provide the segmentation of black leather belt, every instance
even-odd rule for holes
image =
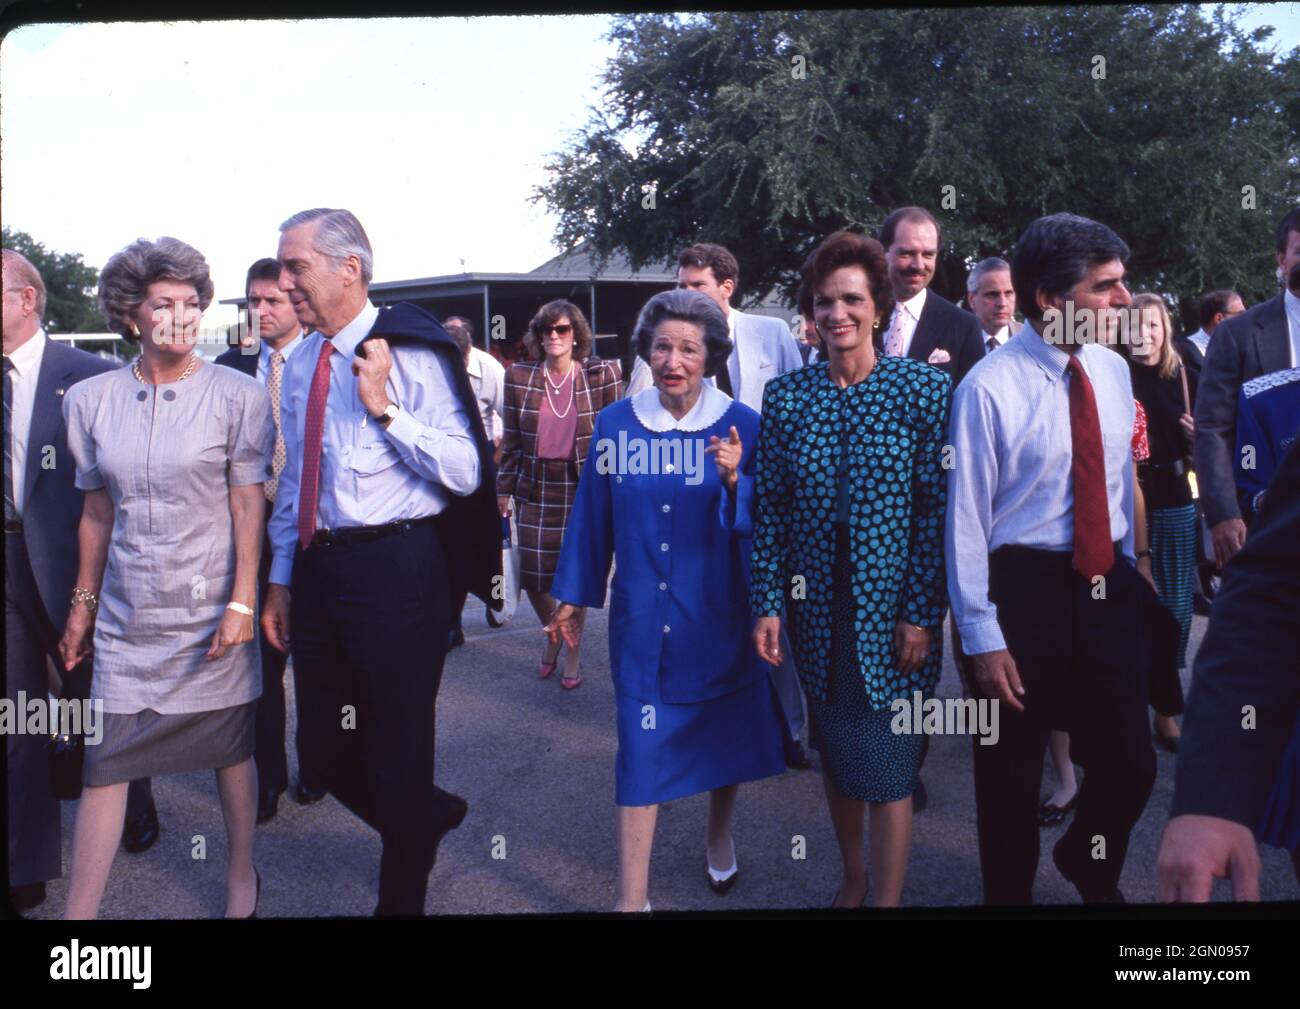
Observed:
[[[431,515],[419,518],[404,520],[383,525],[352,527],[336,529],[321,529],[316,531],[311,544],[327,547],[331,546],[352,545],[369,542],[409,531],[413,529],[436,521],[437,516]]]

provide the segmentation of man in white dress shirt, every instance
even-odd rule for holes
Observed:
[[[986,354],[1004,345],[1024,327],[1014,319],[1015,307],[1015,295],[1009,264],[1001,258],[991,257],[978,262],[972,269],[967,280],[967,297],[970,308],[980,323]]]
[[[1039,853],[1038,807],[1044,752],[1052,729],[1069,730],[1072,755],[1085,771],[1074,818],[1053,852],[1054,862],[1087,902],[1122,902],[1117,886],[1131,832],[1149,797],[1156,769],[1146,712],[1148,697],[1144,627],[1145,583],[1134,568],[1132,434],[1136,409],[1124,358],[1096,343],[1052,342],[1052,312],[1091,317],[1101,327],[1132,300],[1123,282],[1129,248],[1108,227],[1075,215],[1056,214],[1031,223],[1012,253],[1012,279],[1028,325],[1004,347],[980,362],[954,394],[949,436],[954,450],[945,546],[953,618],[974,667],[975,692],[999,705],[1000,738],[994,746],[974,745],[978,835],[986,904],[1030,904]]]
[[[1199,375],[1203,367],[1213,334],[1221,323],[1244,312],[1246,308],[1242,299],[1235,291],[1225,289],[1207,292],[1198,300],[1198,315],[1200,327],[1196,332],[1174,340],[1174,346],[1189,369]]]

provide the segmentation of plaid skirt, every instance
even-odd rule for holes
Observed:
[[[525,591],[549,593],[555,572],[566,524],[575,499],[578,481],[576,466],[571,460],[536,459],[532,461],[533,489],[531,500],[516,499],[516,522],[520,560],[520,584]]]
[[[1193,614],[1193,602],[1197,585],[1198,537],[1199,533],[1195,504],[1168,508],[1151,509],[1148,520],[1150,548],[1152,552],[1152,572],[1160,602],[1173,614],[1180,627],[1180,637],[1177,655],[1177,669],[1186,667],[1186,656]]]

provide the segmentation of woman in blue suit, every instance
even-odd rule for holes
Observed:
[[[654,296],[643,309],[634,334],[636,346],[649,365],[655,385],[599,413],[551,592],[560,604],[547,630],[554,641],[576,635],[575,609],[604,606],[611,560],[615,560],[609,635],[617,714],[616,802],[619,807],[620,867],[618,910],[648,910],[648,872],[658,804],[709,790],[706,879],[717,894],[734,885],[738,870],[730,826],[739,783],[776,775],[785,769],[780,722],[766,669],[749,644],[753,624],[748,605],[749,509],[753,446],[757,443],[758,414],[701,380],[724,366],[731,349],[726,319],[710,297],[679,289]]]
[[[753,536],[753,604],[756,649],[769,663],[779,662],[782,614],[789,622],[789,640],[809,704],[811,742],[821,753],[826,794],[843,861],[843,881],[832,905],[852,908],[864,902],[869,884],[862,853],[865,805],[871,807],[871,852],[877,906],[894,906],[900,901],[911,831],[911,793],[921,755],[922,736],[911,733],[912,718],[900,719],[892,703],[930,694],[939,676],[946,595],[942,533],[946,501],[943,456],[951,380],[940,369],[902,357],[879,357],[872,341],[892,303],[886,260],[878,242],[849,232],[837,232],[821,242],[802,267],[801,303],[809,302],[828,360],[775,379],[766,387],[755,467],[757,521]]]

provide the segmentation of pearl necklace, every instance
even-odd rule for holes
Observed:
[[[551,396],[559,396],[565,384],[569,382],[569,401],[563,412],[557,410],[552,399],[548,397],[547,402],[550,409],[556,419],[562,419],[568,415],[574,404],[576,384],[571,382],[575,365],[571,362],[569,370],[565,378],[561,380],[559,384],[552,383],[546,367],[543,363],[543,373],[548,386],[548,390]]]
[[[183,372],[175,381],[182,381],[190,377],[197,365],[197,356],[191,352],[189,362]],[[132,365],[132,374],[138,381],[144,384],[159,384],[157,383],[148,383],[144,377],[140,368],[138,358]]]

